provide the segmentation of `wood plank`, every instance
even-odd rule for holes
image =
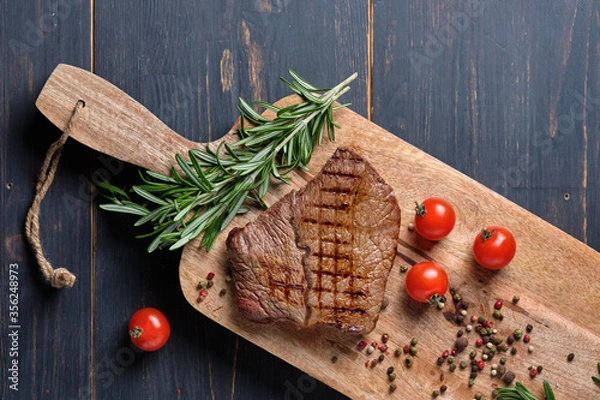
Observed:
[[[472,305],[469,314],[491,316],[494,300],[503,299],[507,309],[504,321],[495,323],[500,335],[505,338],[517,327],[534,326],[537,349],[532,357],[521,343],[517,355],[511,356],[510,367],[515,369],[519,380],[529,379],[526,372],[530,363],[553,367],[544,369],[544,378],[561,385],[555,392],[583,398],[590,389],[589,375],[595,366],[594,355],[577,350],[582,364],[569,364],[565,357],[571,350],[600,347],[600,329],[588,323],[599,316],[600,309],[583,306],[600,291],[600,272],[595,267],[600,261],[599,253],[478,183],[348,110],[341,110],[335,115],[340,126],[335,143],[326,144],[316,150],[310,166],[313,172],[295,177],[297,185],[310,179],[339,145],[350,145],[359,149],[395,190],[404,218],[396,267],[408,260],[433,260],[445,266],[450,276],[451,283]],[[223,299],[213,296],[198,305],[195,284],[209,271],[217,271],[216,287],[228,287],[222,276],[228,273],[223,239],[222,237],[208,255],[189,245],[184,250],[180,267],[182,289],[188,301],[202,313],[353,398],[367,398],[383,394],[387,389],[384,372],[379,369],[381,380],[363,363],[370,358],[356,350],[357,339],[324,329],[298,330],[282,324],[265,326],[250,323],[240,316],[232,298]],[[455,396],[468,396],[473,390],[485,391],[492,385],[488,375],[478,379],[473,389],[467,387],[468,373],[449,374],[447,370],[436,366],[436,360],[443,350],[452,347],[458,327],[433,310],[414,304],[404,292],[403,275],[395,268],[388,283],[389,307],[382,314],[376,330],[362,338],[369,342],[379,339],[383,333],[393,332],[392,348],[401,347],[415,335],[421,343],[417,367],[408,372],[397,359],[385,361],[385,370],[390,364],[402,371],[403,381],[395,394],[401,399],[421,389],[430,392],[440,387],[440,373]],[[458,211],[458,222],[452,236],[437,244],[425,241],[406,229],[411,217],[415,198],[425,198],[433,193],[449,199]],[[476,265],[470,251],[471,244],[480,229],[491,221],[500,221],[514,232],[518,239],[519,252],[510,266],[498,273],[484,270]],[[570,266],[568,281],[556,279],[568,262]],[[547,232],[548,239],[541,243],[534,232]],[[510,306],[514,293],[522,297],[518,306]],[[238,226],[252,219],[251,215],[239,219]],[[330,360],[333,354],[341,359],[334,366]],[[532,388],[539,396],[541,381]],[[564,382],[564,376],[572,376],[573,382]],[[470,334],[472,344],[477,334]],[[353,377],[343,380],[342,375]]]
[[[586,173],[580,184],[586,188],[584,208],[587,212],[584,222],[584,235],[583,240],[593,248],[600,249],[600,202],[597,197],[600,192],[600,137],[599,133],[600,119],[600,56],[597,44],[599,39],[600,25],[600,6],[599,2],[594,2],[590,14],[596,16],[590,19],[584,39],[586,45],[583,57],[585,61],[585,80],[582,93],[583,103],[579,109],[580,115],[575,114],[574,119],[578,119],[585,109],[585,115],[583,123],[583,133],[585,140],[586,152],[584,156],[587,164]]]
[[[30,251],[24,233],[25,216],[34,196],[35,181],[49,145],[58,138],[60,132],[35,109],[35,99],[53,68],[61,61],[88,68],[90,64],[89,3],[32,1],[24,2],[3,1],[0,16],[0,57],[2,61],[0,69],[0,130],[2,134],[0,178],[2,212],[0,216],[3,244],[0,248],[0,259],[2,263],[2,294],[0,301],[2,312],[3,333],[0,337],[2,365],[0,399],[33,398],[79,398],[80,391],[90,387],[89,373],[74,373],[74,371],[89,371],[91,367],[91,300],[90,296],[91,276],[90,193],[84,190],[91,168],[89,149],[73,141],[67,142],[53,185],[41,205],[41,240],[47,256],[55,265],[72,269],[81,280],[72,288],[58,292],[46,284]],[[18,265],[18,293],[9,292],[9,265]],[[18,295],[18,321],[9,320],[9,293]],[[11,388],[13,373],[18,379],[18,392]],[[18,372],[7,371],[14,361],[18,361]],[[15,343],[8,334],[18,330]]]
[[[96,2],[96,71],[141,102],[171,128],[190,140],[201,142],[217,139],[227,132],[238,115],[235,105],[240,96],[247,100],[273,100],[290,93],[278,78],[287,75],[287,69],[292,68],[315,84],[332,84],[357,71],[362,76],[345,99],[353,102],[356,110],[367,115],[367,5],[349,1],[319,1],[306,4],[283,1],[258,0],[249,2],[153,2],[142,8],[116,1]],[[274,398],[284,396],[305,374],[196,313],[178,294],[177,261],[159,261],[156,256],[143,253],[147,243],[134,241],[135,232],[127,228],[121,235],[122,224],[131,225],[131,220],[98,211],[97,218],[97,347],[98,358],[114,359],[114,355],[125,343],[123,338],[104,337],[103,333],[116,331],[118,323],[141,305],[154,305],[164,310],[174,322],[174,336],[161,356],[136,358],[136,364],[114,377],[114,383],[105,387],[97,382],[97,392],[100,397],[119,396],[124,394],[168,395],[178,388],[188,398]],[[126,186],[138,181],[135,170],[128,165],[111,179]],[[345,397],[315,380],[311,393],[328,398]],[[132,374],[149,383],[143,389],[131,379]],[[115,316],[115,303],[126,305]],[[128,283],[114,284],[115,276]]]

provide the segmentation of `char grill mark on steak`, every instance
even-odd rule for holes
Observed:
[[[375,327],[383,299],[387,278],[395,257],[400,221],[400,211],[391,187],[385,183],[369,163],[351,148],[339,148],[317,176],[301,189],[285,196],[244,228],[234,228],[229,235],[227,243],[240,311],[248,318],[257,322],[288,320],[305,327],[320,324],[334,325],[347,332],[368,333]]]
[[[317,236],[303,235],[305,240],[299,243],[315,250],[304,260],[308,275],[313,279],[308,279],[308,293],[316,291],[316,300],[307,297],[307,309],[306,324],[311,325],[312,309],[316,310],[322,315],[318,320],[323,323],[339,326],[345,325],[340,316],[345,313],[364,315],[365,310],[359,306],[354,306],[353,300],[365,294],[359,291],[354,292],[353,251],[354,244],[353,229],[353,209],[349,206],[354,203],[358,191],[357,186],[361,179],[365,162],[347,154],[342,159],[337,151],[321,173],[322,183],[301,214],[307,214],[313,218],[303,218],[299,226],[299,232],[310,232],[315,226],[306,226],[308,220],[317,227]],[[348,307],[344,304],[337,304],[342,300],[346,300],[348,295],[352,306]],[[339,290],[344,281],[347,281],[348,288]],[[341,291],[343,298],[339,299]],[[324,296],[328,301],[323,301]]]

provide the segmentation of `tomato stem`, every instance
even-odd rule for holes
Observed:
[[[442,297],[438,294],[434,294],[429,298],[428,302],[430,305],[434,305],[437,306],[438,309],[443,309],[445,305],[445,304]]]
[[[481,237],[483,241],[486,241],[491,238],[495,235],[495,229],[492,229],[488,230],[484,228],[481,232]]]
[[[138,338],[142,335],[143,331],[143,329],[137,326],[135,328],[129,331],[129,334],[131,338]]]
[[[420,217],[424,217],[426,213],[427,212],[424,204],[420,204],[416,201],[415,200],[416,208],[415,206],[415,211],[416,215]]]

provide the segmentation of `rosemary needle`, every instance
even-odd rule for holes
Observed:
[[[239,140],[231,144],[222,142],[217,146],[206,145],[205,149],[190,149],[186,159],[178,153],[175,161],[180,169],[172,168],[170,175],[165,175],[152,171],[139,172],[143,183],[132,187],[130,193],[106,182],[98,183],[103,195],[111,202],[99,206],[105,210],[139,216],[135,226],[152,224],[151,232],[136,236],[140,238],[153,237],[147,252],[161,248],[178,249],[201,235],[200,246],[210,250],[220,232],[228,226],[235,216],[247,212],[251,203],[266,208],[263,198],[269,187],[272,177],[286,183],[290,181],[289,173],[296,168],[306,168],[315,146],[321,143],[325,132],[330,140],[334,140],[336,124],[333,120],[333,111],[350,104],[333,105],[335,101],[349,90],[348,84],[356,78],[356,73],[331,89],[324,89],[313,86],[293,71],[289,70],[292,80],[281,79],[285,85],[302,98],[302,102],[282,108],[267,102],[253,102],[257,106],[276,112],[274,119],[267,119],[241,98],[237,107],[242,121],[237,132]]]
[[[505,387],[498,389],[498,396],[495,398],[498,400],[539,400],[521,383],[516,381],[515,387]],[[556,400],[552,389],[549,383],[544,380],[543,383],[544,392],[545,396],[545,400]]]

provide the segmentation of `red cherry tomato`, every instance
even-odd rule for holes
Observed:
[[[431,197],[416,205],[415,226],[416,231],[424,238],[433,241],[438,241],[446,237],[453,230],[456,220],[456,214],[451,204],[447,201],[438,197]]]
[[[129,333],[132,343],[140,349],[148,352],[155,351],[164,346],[168,339],[170,334],[170,326],[168,321],[164,314],[155,308],[148,307],[139,310],[134,313],[131,318],[128,325]]]
[[[477,235],[473,244],[473,253],[476,261],[483,267],[487,269],[494,270],[500,269],[506,266],[513,258],[516,252],[516,242],[514,237],[508,229],[498,226],[488,226]]]
[[[437,263],[429,261],[425,261],[416,264],[408,270],[406,277],[406,289],[410,297],[419,302],[427,303],[433,301],[437,297],[442,297],[448,289],[448,277],[444,269]]]

